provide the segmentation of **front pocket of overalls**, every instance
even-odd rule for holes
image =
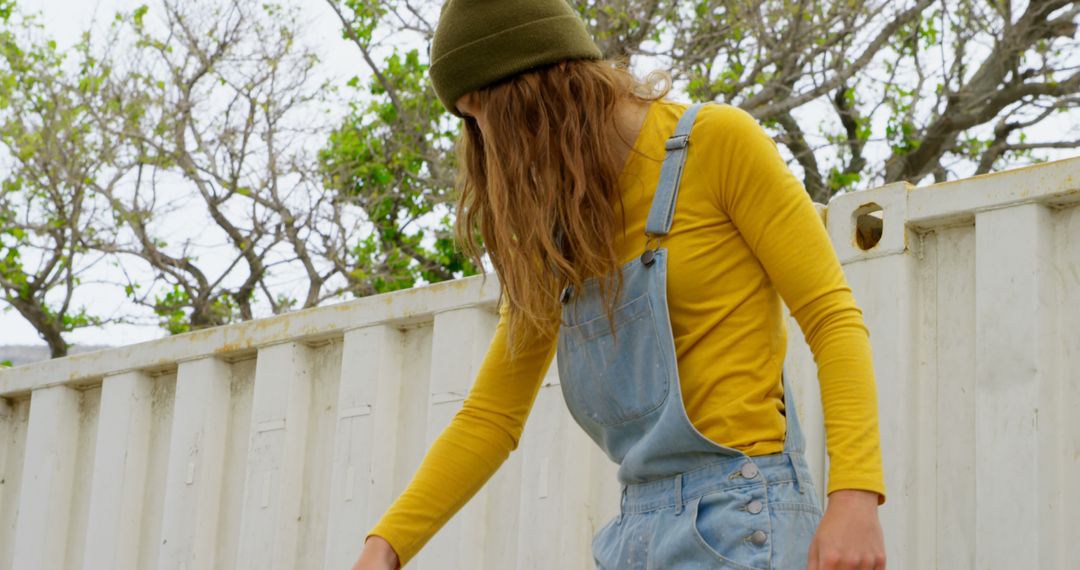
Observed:
[[[805,474],[802,494],[797,489],[796,481],[784,481],[776,483],[770,483],[768,487],[770,520],[773,538],[772,563],[774,568],[806,568],[810,544],[823,515],[819,501],[807,470]]]
[[[616,523],[619,517],[613,517],[596,532],[591,543],[591,548],[595,565],[598,570],[605,570],[617,568],[617,536],[613,536],[613,530],[617,528]],[[611,559],[615,556],[615,560]]]
[[[574,325],[563,326],[560,331],[562,346],[567,354],[563,376],[560,380],[572,408],[584,413],[590,421],[603,425],[613,425],[637,419],[660,407],[666,399],[669,383],[668,372],[663,360],[657,330],[649,296],[645,293],[619,306],[614,312],[615,334],[611,331],[606,313]]]
[[[745,506],[755,499],[763,502],[764,494],[759,491],[761,487],[751,487],[744,489],[733,489],[709,493],[689,503],[688,513],[691,518],[693,538],[706,557],[719,567],[743,570],[761,570],[770,568],[772,530],[769,511],[767,507],[755,513],[748,511]],[[765,533],[766,540],[761,544],[755,544],[751,538],[755,530]]]

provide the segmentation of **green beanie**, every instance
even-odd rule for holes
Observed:
[[[582,20],[566,0],[446,0],[431,45],[430,76],[437,95],[448,110],[460,117],[456,102],[461,96],[534,68],[566,60],[602,58],[602,54],[588,33]]]

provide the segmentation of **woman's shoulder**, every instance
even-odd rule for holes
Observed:
[[[775,145],[775,142],[753,115],[738,106],[719,102],[708,102],[699,110],[690,138],[701,146],[707,146],[709,154],[717,158],[737,156],[748,150],[747,144],[754,148],[762,148],[760,144]],[[656,102],[659,106],[657,116],[657,134],[664,133],[663,137],[670,136],[679,120],[692,103],[676,100],[663,99]]]
[[[711,135],[719,137],[723,136],[737,138],[742,135],[750,135],[763,132],[763,128],[755,118],[747,111],[737,106],[725,103],[714,102],[704,105],[700,112],[695,128],[700,127]]]
[[[695,138],[706,138],[713,144],[736,144],[747,137],[767,135],[762,126],[749,112],[737,106],[720,102],[709,102],[704,104],[699,112],[692,132]],[[673,129],[678,120],[692,104],[681,100],[662,99],[657,102],[663,110],[662,115]]]

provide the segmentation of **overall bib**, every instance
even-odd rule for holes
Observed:
[[[738,450],[716,444],[700,433],[690,422],[683,403],[666,297],[667,249],[649,246],[670,231],[677,195],[693,124],[701,105],[693,105],[682,115],[674,135],[666,142],[666,155],[646,226],[649,238],[642,256],[622,266],[623,289],[614,313],[615,334],[611,330],[596,278],[586,281],[582,290],[564,289],[562,319],[558,340],[558,370],[564,396],[573,418],[619,467],[617,476],[622,486],[621,512],[597,533],[592,546],[597,567],[602,570],[725,568],[750,570],[805,569],[809,544],[823,513],[803,454],[804,442],[788,381],[782,377],[787,427],[783,453],[751,457]]]

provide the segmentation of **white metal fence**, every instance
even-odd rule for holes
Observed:
[[[496,280],[469,279],[0,371],[0,569],[348,569],[366,531],[407,483],[426,449],[461,404],[494,328]],[[1080,356],[1080,158],[917,189],[900,184],[838,197],[827,208],[827,225],[871,332],[877,377],[889,502],[882,508],[891,568],[1080,568]],[[482,492],[430,543],[411,568],[588,568],[590,535],[618,508],[614,470],[565,413],[553,364],[529,422],[521,447]],[[786,367],[795,384],[818,488],[824,488],[824,437],[813,360],[794,321],[789,318],[790,346]],[[874,205],[880,209],[881,240],[872,247],[856,235],[875,224]]]

